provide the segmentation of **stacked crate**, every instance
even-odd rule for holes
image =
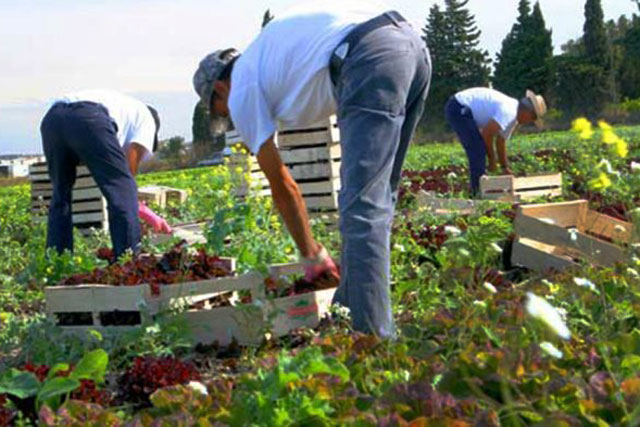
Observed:
[[[341,155],[340,138],[336,118],[333,116],[326,120],[304,128],[289,128],[278,132],[276,140],[282,160],[299,186],[306,203],[308,210],[312,216],[337,213],[338,205],[338,194],[340,187],[340,175]],[[240,167],[241,172],[250,175],[249,182],[239,186],[237,194],[241,196],[246,194],[249,187],[255,188],[263,195],[269,195],[269,185],[254,156],[247,160],[246,156],[235,154],[230,163],[233,171]],[[236,133],[232,132],[227,135],[227,143],[242,143],[241,139]]]
[[[630,251],[630,246],[637,241],[633,224],[616,219],[589,209],[587,200],[551,204],[529,205],[519,207],[514,225],[517,236],[512,252],[512,264],[521,265],[535,271],[542,272],[551,269],[560,270],[577,265],[581,262],[603,266],[613,266],[626,260]]]
[[[563,182],[561,173],[547,174],[535,175],[524,177],[516,177],[511,175],[497,176],[483,176],[480,181],[480,185],[481,195],[483,199],[506,201],[523,201],[532,200],[543,197],[557,197],[562,195],[562,188]]]
[[[185,203],[188,196],[188,194],[186,190],[177,189],[165,186],[152,185],[152,186],[139,187],[138,192],[138,199],[148,204],[152,203],[163,209],[172,204],[176,205]]]
[[[106,201],[87,167],[82,165],[76,167],[76,181],[73,188],[72,197],[72,214],[74,226],[83,232],[87,232],[92,229],[101,229],[108,230],[108,217]],[[29,171],[29,178],[31,182],[31,211],[36,220],[42,220],[47,217],[53,194],[53,187],[46,163],[37,163],[30,166]]]

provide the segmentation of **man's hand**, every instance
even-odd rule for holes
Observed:
[[[488,169],[489,172],[493,172],[492,173],[497,171],[497,165],[495,161],[491,162],[489,162]]]
[[[340,275],[337,267],[335,263],[324,246],[320,245],[320,251],[314,257],[306,258],[304,260],[305,280],[311,283],[315,282],[324,275],[325,273],[328,279],[340,280]]]
[[[507,166],[508,167],[503,167],[502,172],[503,175],[514,175],[514,174],[511,169]]]
[[[167,222],[161,217],[156,214],[142,202],[139,202],[139,217],[153,228],[154,232],[164,234],[170,234],[173,232],[171,228]]]

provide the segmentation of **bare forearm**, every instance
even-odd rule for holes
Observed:
[[[490,169],[494,169],[496,162],[496,158],[494,149],[493,145],[493,135],[489,134],[483,132],[483,137],[486,149]]]
[[[509,167],[508,162],[506,146],[506,142],[504,138],[498,136],[497,141],[497,149],[500,163],[505,170]]]
[[[286,182],[281,182],[272,187],[272,194],[274,202],[282,217],[288,230],[298,247],[303,257],[312,257],[317,253],[318,249],[310,228],[305,202],[297,185],[292,179]]]

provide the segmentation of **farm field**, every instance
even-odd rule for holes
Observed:
[[[467,198],[466,159],[459,144],[416,145],[409,151],[392,241],[393,307],[399,333],[398,341],[388,342],[349,331],[348,311],[337,307],[316,330],[297,330],[278,340],[265,328],[261,347],[190,345],[190,332],[179,311],[145,319],[142,326],[118,335],[91,330],[79,335],[65,335],[44,316],[44,287],[67,283],[108,265],[97,255],[109,246],[109,235],[75,236],[75,253],[60,256],[44,252],[46,224],[31,220],[29,184],[0,186],[0,425],[274,425],[491,426],[550,425],[563,426],[640,425],[640,249],[632,244],[625,246],[625,261],[605,268],[587,261],[561,272],[531,272],[509,263],[517,207],[515,203],[485,204],[473,214],[436,216],[419,206],[417,193],[431,190],[442,197]],[[572,131],[516,137],[509,147],[512,167],[517,176],[548,172],[563,172],[563,195],[552,202],[587,199],[592,210],[640,226],[640,127],[612,128],[579,120]],[[196,245],[209,255],[236,258],[238,273],[264,272],[269,265],[297,261],[296,247],[278,218],[270,199],[252,195],[241,201],[232,195],[239,177],[225,166],[140,175],[138,185],[164,185],[187,190],[189,197],[184,205],[169,205],[162,213],[172,224],[211,221],[205,232],[207,243]],[[334,254],[339,254],[339,233],[319,219],[313,225],[316,236]],[[177,240],[155,245],[145,237],[144,253],[175,253]],[[144,273],[142,267],[121,272],[128,281]],[[201,256],[202,266],[210,266],[210,259]]]

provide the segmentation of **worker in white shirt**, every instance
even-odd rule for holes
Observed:
[[[306,264],[306,279],[313,280],[324,275],[338,277],[338,269],[323,246],[314,239],[310,229],[306,207],[299,188],[282,162],[273,138],[279,124],[289,127],[304,127],[337,113],[342,148],[341,187],[339,196],[340,230],[342,235],[341,282],[334,301],[350,309],[355,329],[383,337],[392,337],[395,333],[390,301],[390,235],[398,185],[406,152],[424,108],[431,75],[429,52],[420,36],[400,14],[361,2],[345,0],[303,4],[270,22],[242,54],[234,49],[218,50],[202,61],[194,77],[194,86],[204,105],[209,106],[215,130],[224,131],[230,120],[257,159],[269,182],[274,201]]]
[[[502,168],[502,173],[506,175],[512,174],[508,161],[506,143],[511,137],[517,126],[536,122],[539,126],[541,118],[546,114],[547,108],[544,98],[530,91],[526,92],[525,97],[519,101],[493,89],[480,87],[464,90],[451,97],[445,107],[446,120],[457,134],[464,148],[468,158],[470,171],[471,191],[473,195],[477,194],[481,177],[486,173],[486,164],[488,159],[489,171],[496,172],[497,166],[494,144],[497,148],[498,160]]]
[[[54,101],[41,123],[42,143],[53,187],[53,196],[49,209],[47,247],[56,248],[58,252],[73,250],[72,215],[72,192],[76,177],[76,167],[80,162],[86,165],[107,201],[110,234],[112,239],[114,254],[117,258],[129,249],[137,252],[141,237],[139,217],[148,223],[158,232],[170,233],[171,229],[168,224],[137,199],[137,187],[134,178],[140,162],[150,157],[157,148],[160,120],[156,110],[133,98],[113,91],[103,90],[90,90],[67,95]]]

